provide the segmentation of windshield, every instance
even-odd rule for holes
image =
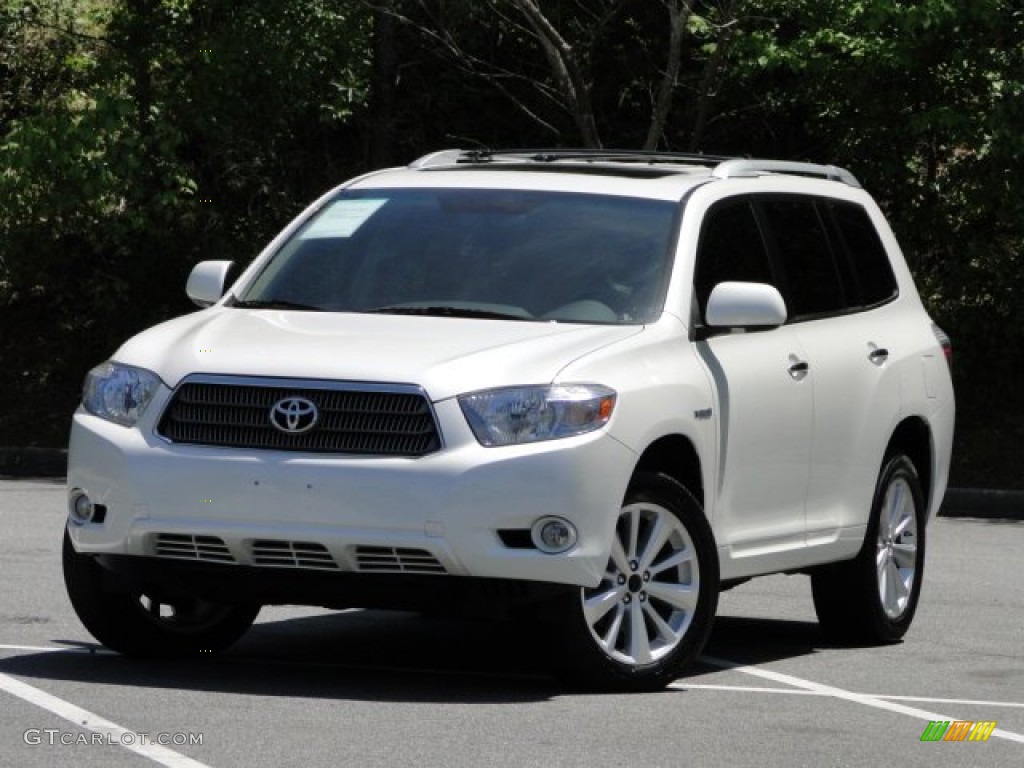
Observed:
[[[346,190],[329,201],[282,246],[235,306],[473,317],[525,320],[624,324],[649,322],[660,313],[677,208],[676,203],[613,196],[536,191],[477,189],[412,189]]]

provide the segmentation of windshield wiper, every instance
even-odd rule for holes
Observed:
[[[236,300],[230,306],[238,308],[255,309],[279,309],[309,311],[324,311],[320,307],[291,301],[276,299],[270,299],[268,300]]]
[[[364,310],[365,313],[448,317],[452,317],[530,321],[534,319],[524,312],[521,314],[452,306],[385,306]]]

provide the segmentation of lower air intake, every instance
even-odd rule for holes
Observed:
[[[166,533],[158,533],[155,538],[155,551],[157,556],[167,558],[213,562],[234,563],[235,559],[223,540],[216,536]]]
[[[337,570],[338,566],[326,548],[321,544],[313,542],[299,542],[268,540],[255,540],[252,545],[252,559],[254,564],[260,566]]]
[[[365,572],[413,573],[422,574],[433,573],[442,574],[447,572],[444,566],[430,553],[422,549],[367,546],[358,546],[356,550],[356,558],[359,570]]]

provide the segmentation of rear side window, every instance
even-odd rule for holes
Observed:
[[[887,252],[869,215],[860,205],[829,200],[827,207],[831,213],[848,256],[853,280],[859,289],[859,303],[865,308],[885,303],[897,295],[898,287]]]
[[[751,203],[746,199],[727,201],[712,208],[706,215],[699,242],[694,283],[698,305],[703,320],[708,298],[715,285],[729,281],[752,282],[774,284],[768,255]]]
[[[768,225],[783,273],[786,290],[783,292],[792,318],[822,315],[847,311],[847,301],[835,256],[824,224],[813,198],[781,197],[765,197],[759,199],[759,205]]]

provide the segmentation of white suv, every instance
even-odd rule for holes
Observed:
[[[700,651],[710,631],[720,591],[756,575],[808,572],[820,623],[837,636],[885,643],[901,638],[913,618],[923,575],[926,524],[937,511],[946,487],[954,418],[949,339],[929,320],[883,213],[851,174],[834,166],[630,152],[536,151],[446,151],[347,182],[316,201],[287,227],[225,291],[230,262],[201,262],[189,277],[187,292],[204,309],[138,334],[88,375],[71,434],[64,567],[70,600],[89,632],[116,651],[144,657],[221,651],[247,631],[262,604],[414,608],[512,608],[522,621],[551,623],[572,677],[601,688],[640,690],[664,686]]]

